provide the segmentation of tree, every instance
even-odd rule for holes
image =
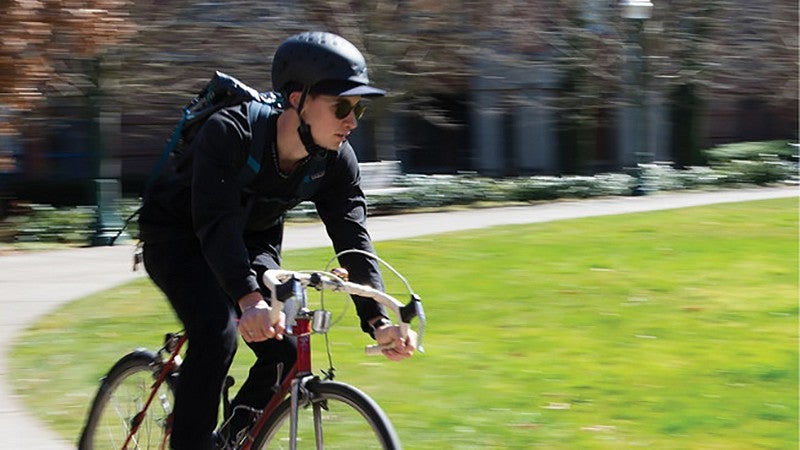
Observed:
[[[622,19],[617,3],[594,0],[403,0],[311,0],[303,2],[142,0],[137,2],[121,0],[20,0],[0,3],[0,25],[4,45],[0,48],[0,102],[19,130],[21,111],[35,111],[45,97],[70,94],[85,95],[99,83],[92,61],[101,60],[102,76],[115,82],[106,84],[104,91],[145,133],[126,137],[130,151],[158,152],[149,142],[168,134],[183,104],[218,70],[226,71],[259,89],[269,89],[270,58],[285,36],[309,29],[323,29],[342,34],[365,51],[374,83],[389,87],[391,96],[376,104],[378,111],[403,111],[440,129],[457,128],[465,133],[464,117],[444,108],[441,98],[468,98],[481,64],[501,68],[497,81],[499,86],[504,70],[535,74],[544,67],[556,70],[563,79],[556,103],[536,106],[555,108],[560,117],[591,123],[631,98],[621,91],[635,87],[623,78],[626,45],[635,30],[633,21]],[[791,111],[797,111],[797,10],[795,2],[776,0],[761,3],[743,0],[671,0],[655,2],[654,16],[642,27],[649,88],[663,93],[690,92],[694,98],[725,98],[735,100],[750,95]],[[510,87],[497,90],[508,100],[527,101]],[[471,108],[503,107],[500,97],[495,105],[475,105]],[[460,103],[452,103],[451,108],[467,107]]]
[[[3,44],[0,48],[0,104],[14,112],[30,111],[51,95],[85,95],[92,84],[90,72],[86,70],[86,61],[103,55],[134,35],[135,28],[129,18],[128,9],[130,2],[122,0],[68,1],[51,0],[30,1],[5,1],[0,6],[0,28]]]

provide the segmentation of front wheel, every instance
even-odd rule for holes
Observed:
[[[151,394],[161,366],[155,353],[147,351],[136,351],[125,356],[115,364],[104,379],[93,402],[78,446],[79,450],[148,449],[161,449],[166,447],[167,427],[174,402],[172,379],[161,383],[147,410],[143,411],[144,406]],[[129,436],[134,423],[138,423],[138,429],[133,436]],[[127,439],[127,446],[123,447]]]
[[[301,401],[300,410],[298,414],[297,449],[349,449],[381,449],[392,450],[402,448],[397,435],[387,416],[375,402],[361,391],[351,386],[337,382],[316,380],[308,383],[309,398]],[[290,422],[291,398],[286,398],[266,421],[254,440],[253,449],[290,449]]]

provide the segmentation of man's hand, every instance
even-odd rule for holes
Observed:
[[[409,330],[408,336],[404,341],[401,337],[400,328],[398,325],[385,325],[374,330],[375,341],[380,345],[389,347],[391,348],[384,348],[382,352],[389,360],[398,361],[408,358],[413,355],[415,349],[417,344],[417,335],[413,330]]]
[[[273,324],[270,316],[271,312],[271,308],[258,292],[253,292],[243,297],[238,301],[243,314],[239,320],[238,330],[246,342],[259,342],[274,338],[282,341],[285,328],[285,315],[281,311],[279,320]]]

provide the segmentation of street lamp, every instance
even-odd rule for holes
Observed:
[[[648,0],[621,0],[620,5],[622,9],[623,18],[644,20],[649,19],[652,15],[653,4]]]
[[[637,61],[632,65],[634,70],[634,79],[637,85],[637,91],[634,95],[637,113],[641,116],[636,121],[635,146],[636,165],[635,172],[636,180],[635,195],[644,195],[647,190],[642,172],[642,162],[651,162],[651,153],[648,149],[648,112],[646,106],[646,95],[645,63],[643,39],[644,21],[652,17],[653,3],[648,0],[621,0],[620,4],[622,17],[626,19],[635,20],[637,25],[635,54]]]

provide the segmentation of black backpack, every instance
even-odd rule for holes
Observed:
[[[245,163],[242,167],[238,176],[239,183],[246,189],[260,172],[267,131],[269,114],[274,109],[283,109],[281,94],[270,92],[260,93],[231,76],[217,71],[203,88],[183,109],[183,114],[155,165],[145,185],[143,192],[143,198],[157,178],[161,175],[172,155],[180,155],[187,149],[206,120],[214,113],[224,108],[252,101],[248,118],[252,128],[252,137]],[[302,190],[297,194],[305,198],[312,196],[319,185],[319,178],[310,178],[301,185]],[[325,170],[326,158],[311,157],[310,173],[317,173]],[[126,219],[123,226],[108,245],[113,245],[114,241],[120,236],[127,225],[140,213],[141,207]]]
[[[154,168],[146,185],[145,191],[161,173],[172,154],[179,155],[188,147],[206,120],[214,113],[221,109],[250,101],[254,103],[249,110],[249,121],[252,127],[253,133],[246,161],[238,177],[243,186],[248,186],[259,172],[266,136],[267,119],[271,109],[283,109],[282,100],[279,94],[271,92],[260,93],[233,77],[218,71],[197,95],[183,109],[183,114]]]

